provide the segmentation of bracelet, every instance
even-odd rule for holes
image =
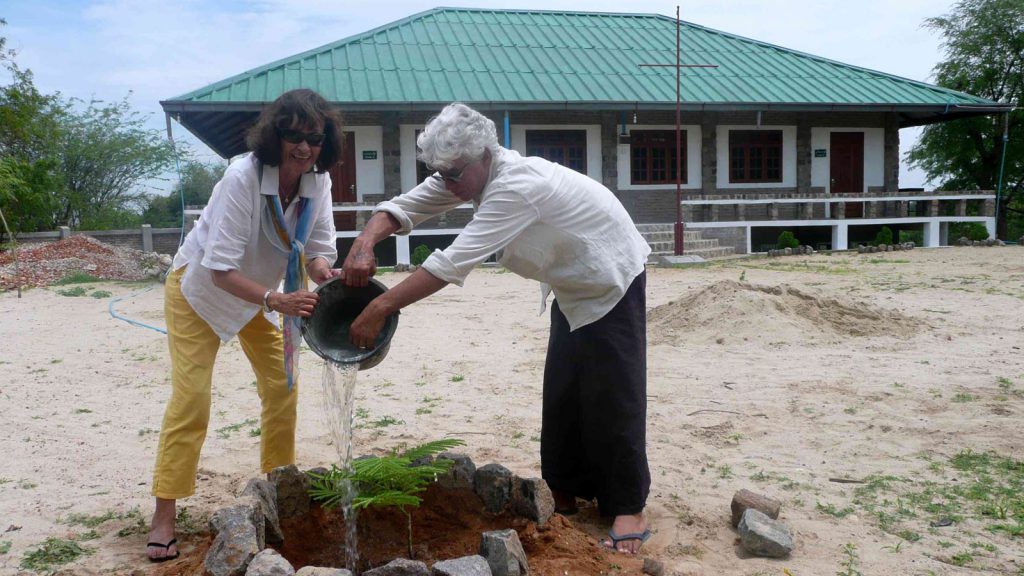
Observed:
[[[269,298],[273,290],[267,290],[263,296],[262,302],[262,306],[264,313],[270,313],[274,311],[269,304]]]

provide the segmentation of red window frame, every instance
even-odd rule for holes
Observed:
[[[782,182],[783,134],[781,130],[730,130],[729,135],[729,155],[728,162],[730,183],[773,183]]]
[[[630,183],[636,185],[667,184],[676,184],[676,170],[680,167],[676,157],[676,132],[672,130],[632,130],[630,134]],[[683,129],[680,133],[682,166],[681,181],[687,184],[687,133]]]
[[[587,174],[587,135],[586,130],[526,130],[526,156],[538,156],[572,169],[583,174]]]

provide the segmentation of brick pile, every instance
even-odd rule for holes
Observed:
[[[169,257],[128,248],[112,246],[85,235],[77,235],[52,243],[31,245],[0,253],[0,291],[12,290],[17,286],[30,287],[46,286],[75,273],[82,273],[105,280],[136,281],[159,277],[170,264]]]

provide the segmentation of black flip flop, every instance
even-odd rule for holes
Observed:
[[[177,544],[176,538],[173,538],[165,544],[157,542],[147,542],[147,548],[152,547],[162,548],[167,551],[172,546]],[[177,551],[173,556],[155,557],[157,558],[147,556],[150,562],[158,563],[176,559],[180,556],[180,551]]]

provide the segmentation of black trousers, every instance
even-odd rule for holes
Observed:
[[[650,486],[650,475],[646,453],[646,342],[645,271],[632,282],[619,303],[600,320],[570,332],[568,323],[556,300],[551,307],[551,327],[544,376],[541,445],[542,476],[551,488],[587,499],[596,497],[602,515],[613,516],[639,513],[644,509]]]

